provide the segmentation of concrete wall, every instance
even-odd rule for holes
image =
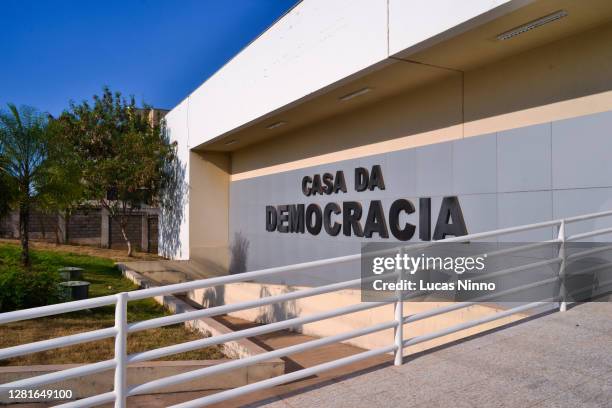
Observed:
[[[189,259],[190,254],[189,225],[189,211],[190,207],[189,200],[190,167],[189,156],[188,106],[188,100],[185,100],[171,111],[165,117],[169,141],[177,142],[177,155],[178,159],[172,172],[173,180],[169,183],[170,187],[162,196],[161,217],[159,228],[160,237],[159,254],[166,257],[176,259]]]
[[[30,217],[30,239],[55,242],[80,245],[99,246],[109,248],[122,249],[127,247],[120,229],[118,220],[110,220],[106,211],[96,208],[78,209],[67,219],[59,215],[47,214],[34,210]],[[145,209],[140,212],[134,213],[129,219],[127,233],[134,248],[141,251],[157,253],[159,234],[157,226],[158,220],[158,209]],[[0,219],[0,237],[15,239],[19,237],[19,219],[17,210]]]
[[[189,234],[190,250],[191,259],[205,260],[227,268],[228,266],[227,249],[229,244],[228,235],[230,162],[229,155],[221,153],[206,153],[190,152],[190,211],[189,216],[191,221]]]
[[[309,234],[269,232],[265,230],[265,205],[318,203],[322,208],[327,202],[360,201],[366,211],[371,199],[381,199],[387,215],[391,203],[398,198],[410,198],[418,208],[418,197],[432,197],[432,231],[443,196],[455,195],[459,198],[469,233],[473,233],[612,209],[612,167],[607,153],[612,147],[609,131],[612,127],[612,111],[602,113],[403,150],[232,182],[230,200],[230,230],[232,235],[239,233],[248,240],[247,271],[360,252],[361,237],[341,235],[333,237],[322,231],[317,237]],[[336,170],[344,170],[349,192],[307,198],[301,191],[302,176],[327,173],[335,174]],[[353,168],[360,166],[370,168],[376,164],[380,165],[384,173],[386,189],[382,191],[355,192],[353,188]],[[508,237],[513,240],[524,241],[551,239],[554,231],[548,228]],[[570,233],[590,228],[612,227],[610,220],[600,219],[571,226]],[[418,226],[418,213],[405,217],[410,222]],[[322,270],[317,275],[333,276],[334,271]],[[359,271],[358,264],[346,267]]]
[[[143,224],[143,215],[139,214],[136,214],[129,217],[126,228],[126,234],[131,243],[134,250],[141,251],[143,250],[143,245],[148,244],[148,238],[144,239],[142,235],[143,231],[147,226]],[[123,237],[119,221],[118,219],[109,219],[109,241],[108,246],[113,249],[127,249],[127,245]]]
[[[389,54],[391,55],[413,47],[416,48],[426,41],[440,41],[446,37],[460,33],[508,12],[532,2],[533,1],[510,1],[500,0],[459,2],[452,0],[438,0],[434,2],[428,2],[397,0],[388,0]],[[478,15],[479,19],[471,20]]]
[[[343,290],[337,292],[234,312],[229,314],[243,319],[264,324],[322,313],[337,308],[358,304],[361,300],[361,293],[357,290]],[[238,303],[267,296],[279,295],[304,288],[293,286],[250,283],[227,284],[222,287],[193,290],[188,295],[191,299],[207,307]],[[383,305],[376,308],[303,325],[292,329],[304,334],[319,337],[327,337],[390,321],[394,319],[394,305]],[[469,321],[488,316],[500,310],[486,305],[474,305],[465,308],[404,325],[404,338],[409,339],[420,335],[432,333],[459,323]],[[461,331],[413,346],[404,349],[404,355],[416,353],[525,318],[527,314],[516,314],[508,317]],[[393,330],[391,329],[348,340],[346,343],[367,349],[380,348],[393,342]],[[447,306],[448,302],[404,302],[404,316],[426,311],[440,307]],[[544,308],[553,309],[556,304],[552,303]]]
[[[79,211],[71,215],[68,220],[66,228],[68,232],[67,236],[68,242],[97,245],[101,245],[101,236],[102,232],[101,221],[101,210],[97,209],[91,209],[86,211]]]
[[[603,25],[500,61],[465,72],[465,125],[464,133],[465,137],[589,114],[612,109],[612,51],[608,45],[612,39],[612,24],[608,23]]]
[[[391,98],[351,113],[334,117],[277,138],[232,153],[232,181],[230,189],[230,240],[240,233],[248,242],[247,271],[358,252],[361,239],[353,237],[301,234],[283,234],[265,231],[265,205],[273,205],[355,200],[367,205],[372,198],[382,199],[385,209],[397,198],[410,198],[418,205],[418,197],[432,197],[433,224],[443,196],[458,195],[470,233],[542,221],[612,208],[612,171],[605,153],[611,148],[608,133],[612,125],[612,50],[608,45],[612,40],[612,25],[608,24],[518,55]],[[301,177],[344,169],[349,190],[346,194],[306,197],[301,192]],[[370,167],[375,164],[381,165],[387,187],[385,191],[355,193],[352,188],[353,169],[359,166]],[[550,239],[554,233],[549,229],[513,238],[517,240]],[[577,229],[609,226],[604,219],[571,227]],[[316,275],[334,276],[334,271],[315,271]],[[417,214],[407,218],[418,225]]]

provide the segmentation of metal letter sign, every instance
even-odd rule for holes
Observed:
[[[346,236],[353,236],[371,238],[376,234],[379,238],[390,238],[389,230],[394,238],[401,241],[407,241],[413,238],[417,227],[409,222],[400,222],[402,213],[407,215],[417,212],[414,205],[409,199],[397,199],[391,205],[387,215],[380,200],[371,200],[365,211],[360,202],[354,201],[345,201],[340,204],[333,202],[327,203],[322,210],[318,204],[285,204],[265,207],[266,217],[266,230],[270,232],[289,233],[309,233],[317,236],[323,229],[329,236],[338,236],[341,232]],[[454,196],[443,197],[434,231],[432,240],[440,240],[450,235],[455,236],[467,235],[467,230],[458,198]],[[301,187],[303,194],[308,197],[318,195],[328,195],[347,192],[346,182],[343,170],[338,170],[335,175],[331,173],[317,174],[303,177]],[[381,165],[374,165],[371,170],[361,167],[355,169],[354,189],[358,192],[380,190],[386,190]],[[422,241],[431,241],[431,197],[420,197],[418,210],[419,228],[418,238]]]

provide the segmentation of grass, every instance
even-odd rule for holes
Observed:
[[[17,322],[4,325],[0,328],[0,348],[9,347],[21,344],[114,326],[114,305],[97,308],[55,316]],[[72,266],[84,268],[83,279],[91,283],[89,291],[90,298],[138,289],[131,281],[122,277],[121,273],[111,260],[106,258],[46,250],[32,251],[33,269],[55,271],[61,267]],[[111,338],[103,340],[66,347],[0,361],[0,365],[19,365],[85,363],[94,362],[113,358],[114,340]],[[201,334],[189,330],[182,325],[175,325],[135,333],[128,335],[128,353],[134,353],[202,338]],[[169,314],[164,308],[151,299],[128,302],[128,318],[130,322],[160,317]],[[162,360],[193,360],[216,359],[225,357],[217,346],[166,357]],[[9,269],[17,267],[19,258],[19,249],[15,244],[0,244],[0,274]]]
[[[96,247],[85,245],[63,244],[58,245],[54,243],[37,240],[30,240],[30,248],[37,250],[47,250],[56,253],[63,253],[87,255],[106,258],[119,262],[124,261],[158,260],[161,258],[156,254],[134,251],[132,257],[127,257],[127,249],[111,249]],[[0,245],[7,244],[17,245],[19,240],[4,238],[0,238]]]

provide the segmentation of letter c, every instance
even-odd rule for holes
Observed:
[[[312,182],[312,178],[308,176],[305,176],[302,180],[302,190],[304,195],[309,196],[311,195],[312,191],[310,185]]]
[[[409,200],[403,199],[398,199],[392,203],[389,213],[389,226],[394,237],[401,241],[408,241],[413,237],[416,227],[410,223],[406,223],[403,229],[400,228],[399,223],[399,217],[402,210],[408,214],[411,214],[415,212],[415,207]]]

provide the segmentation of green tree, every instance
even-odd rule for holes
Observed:
[[[168,143],[161,130],[159,124],[149,121],[150,106],[145,105],[142,109],[137,108],[134,98],[125,99],[119,92],[112,93],[106,86],[101,96],[95,95],[92,103],[85,101],[80,104],[71,103],[69,111],[63,113],[59,120],[63,124],[64,133],[69,136],[79,159],[85,196],[107,210],[111,218],[117,220],[128,249],[129,257],[133,252],[133,247],[127,233],[127,227],[129,218],[144,205],[157,205],[160,190],[167,178],[165,171],[168,161],[174,158],[174,146]]]
[[[48,152],[49,164],[45,173],[45,182],[40,191],[37,202],[37,209],[45,213],[64,217],[67,221],[75,210],[87,204],[84,194],[84,186],[82,182],[82,174],[80,160],[72,144],[70,137],[65,133],[61,120],[50,120],[48,127],[49,137]],[[54,228],[56,243],[61,243],[59,217],[55,217],[56,222]]]
[[[48,116],[29,106],[22,106],[18,108],[10,103],[7,110],[0,111],[0,161],[0,171],[4,174],[5,186],[19,208],[19,225],[21,245],[21,263],[25,268],[30,268],[29,243],[29,228],[30,212],[33,204],[40,192],[45,188],[47,177],[46,173],[49,163],[48,148],[49,134],[47,130],[48,122]]]
[[[7,175],[3,172],[0,172],[0,219],[9,213],[13,192],[14,190],[11,185],[11,181]],[[2,167],[1,163],[4,159],[0,156],[0,167]]]

